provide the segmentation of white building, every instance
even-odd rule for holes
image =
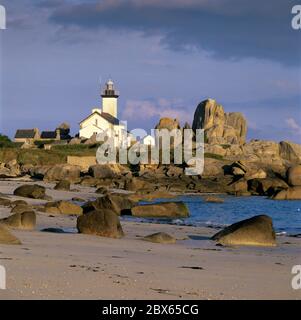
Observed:
[[[119,121],[118,116],[118,101],[119,93],[115,90],[113,81],[109,80],[106,84],[104,89],[101,95],[102,99],[102,109],[98,108],[94,108],[89,116],[80,122],[80,126],[79,137],[88,139],[95,135],[103,132],[108,129],[114,131],[115,145],[120,145],[122,137],[125,133],[125,126]]]

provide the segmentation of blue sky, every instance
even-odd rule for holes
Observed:
[[[121,94],[119,105],[119,119],[128,120],[129,128],[142,127],[149,130],[164,116],[178,118],[183,122],[192,122],[194,111],[198,103],[208,97],[213,98],[223,105],[226,111],[240,111],[246,115],[249,125],[248,138],[301,141],[301,31],[291,29],[291,7],[301,1],[285,0],[248,1],[244,0],[171,0],[167,1],[151,0],[40,0],[0,0],[7,10],[7,30],[0,32],[1,60],[1,132],[12,136],[17,128],[29,128],[52,129],[65,120],[71,124],[73,133],[77,132],[79,123],[90,111],[92,107],[100,105],[99,78],[102,82],[112,77]]]

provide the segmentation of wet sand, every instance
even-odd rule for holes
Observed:
[[[208,238],[217,231],[209,228],[141,223],[121,221],[126,235],[123,239],[112,239],[79,234],[75,234],[76,217],[58,216],[52,217],[44,213],[37,213],[37,226],[35,231],[12,231],[23,243],[18,246],[0,245],[0,265],[5,266],[7,274],[7,290],[0,290],[0,299],[301,299],[301,291],[293,290],[291,286],[292,275],[291,270],[293,265],[301,264],[301,239],[282,236],[277,238],[278,246],[274,248],[264,248],[250,247],[228,248],[217,246]],[[73,186],[79,191],[65,192],[51,190],[54,185],[40,183],[48,187],[47,194],[56,199],[70,199],[75,196],[86,199],[93,198],[95,189]],[[142,240],[141,237],[160,231],[167,232],[177,238],[176,244],[155,244]],[[13,190],[22,183],[13,181],[0,181],[0,192],[14,199],[22,199],[11,195]],[[59,233],[40,232],[42,228],[62,228],[69,233]],[[10,208],[0,207],[0,217],[9,216]],[[44,201],[25,199],[29,204],[39,204]]]

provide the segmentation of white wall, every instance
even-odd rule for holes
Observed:
[[[117,100],[119,99],[112,97],[106,97],[102,99],[102,104],[103,104],[102,108],[103,112],[108,113],[117,118]]]

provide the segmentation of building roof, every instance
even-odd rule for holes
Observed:
[[[120,122],[119,119],[118,119],[111,115],[112,114],[102,112],[101,115],[103,118],[109,122],[114,125],[119,125]]]
[[[19,129],[16,131],[15,138],[16,139],[31,139],[35,138],[36,132],[36,130],[34,129]]]
[[[56,139],[57,135],[56,131],[43,131],[41,134],[41,139]]]
[[[94,111],[94,112],[80,122],[80,124],[87,120],[88,119],[95,114],[97,114],[107,121],[113,125],[119,125],[120,123],[119,119],[118,119],[111,115],[112,114],[102,112]]]

